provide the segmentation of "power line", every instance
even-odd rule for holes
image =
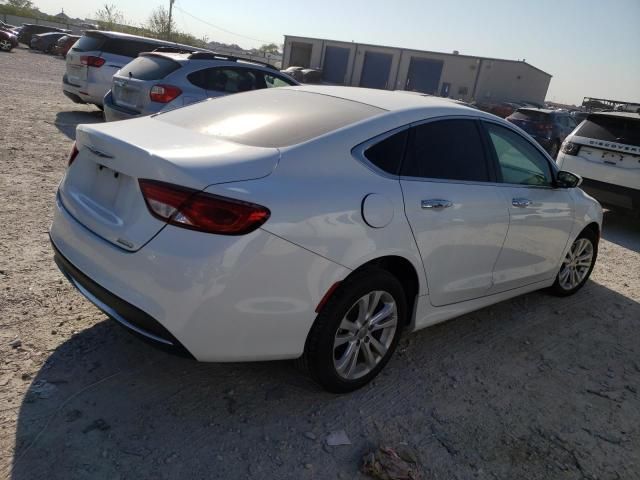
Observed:
[[[211,27],[222,31],[232,35],[246,39],[260,42],[265,43],[272,43],[269,41],[255,38],[240,34],[226,29],[217,25],[211,23],[189,13],[184,10],[176,5],[174,5],[174,8],[194,19],[199,21]]]

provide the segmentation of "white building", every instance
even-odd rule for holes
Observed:
[[[294,36],[285,36],[283,59],[283,68],[298,66],[322,70],[324,83],[396,90],[411,90],[469,101],[524,101],[543,104],[552,75],[523,61],[502,59],[425,51]]]

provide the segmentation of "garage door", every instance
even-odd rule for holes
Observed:
[[[344,84],[347,70],[350,49],[341,47],[327,46],[325,50],[325,54],[323,66],[323,80],[329,83],[340,84]]]
[[[392,55],[390,54],[374,52],[366,52],[360,82],[360,87],[383,89],[387,87],[392,60]]]
[[[290,57],[289,66],[299,66],[307,68],[310,68],[310,62],[312,50],[312,44],[303,43],[299,42],[292,42],[291,47],[291,52]]]
[[[437,92],[444,62],[441,60],[426,59],[413,57],[411,61],[406,86],[406,90],[415,91],[431,94],[436,94]]]

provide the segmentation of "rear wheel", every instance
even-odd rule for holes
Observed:
[[[8,40],[4,39],[0,39],[0,50],[8,52],[12,50],[13,46],[11,42]]]
[[[386,271],[378,269],[369,269],[356,274],[344,282],[320,312],[309,335],[301,362],[308,370],[313,378],[328,391],[339,393],[353,391],[365,385],[375,377],[387,363],[396,347],[406,320],[407,309],[405,296],[402,286],[395,277]]]
[[[576,292],[584,286],[594,268],[597,256],[598,244],[598,236],[594,231],[589,229],[582,232],[574,242],[567,253],[553,285],[550,289],[550,292],[559,296],[567,296]]]

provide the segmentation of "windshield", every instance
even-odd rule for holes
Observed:
[[[191,129],[203,134],[225,139],[238,143],[252,146],[277,148],[300,143],[384,112],[382,109],[365,104],[334,97],[295,90],[286,87],[259,90],[221,97],[182,108],[158,115],[155,119],[181,127]]]
[[[637,119],[599,115],[592,115],[584,122],[583,122],[576,133],[576,135],[593,139],[601,140],[636,146],[640,146],[640,115]]]

